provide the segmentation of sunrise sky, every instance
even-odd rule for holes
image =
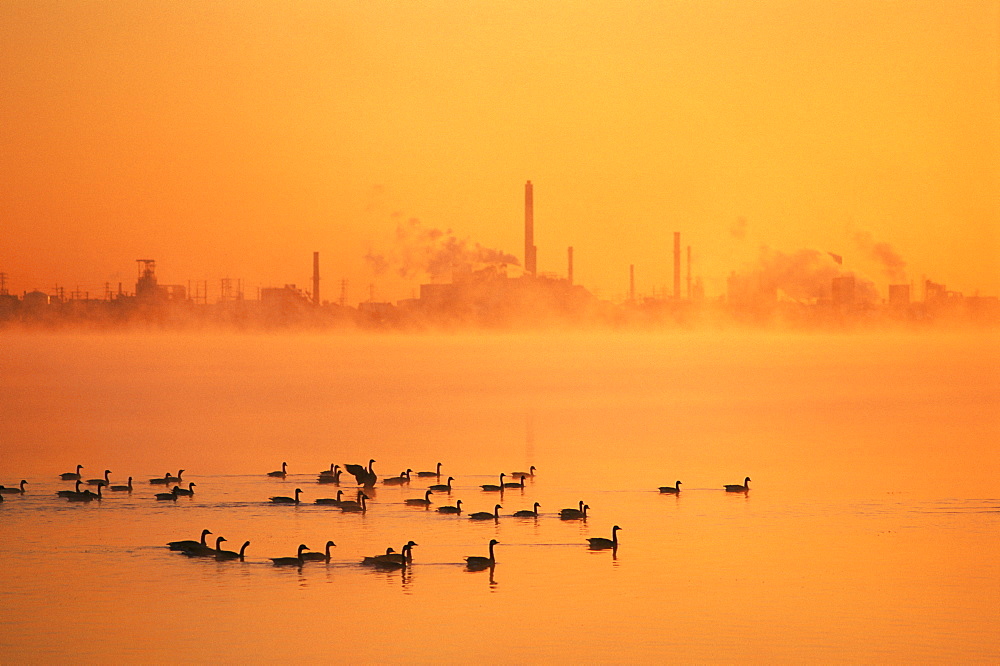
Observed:
[[[341,277],[350,280],[349,302],[367,298],[373,282],[377,301],[409,297],[425,276],[375,275],[366,253],[399,258],[395,228],[409,219],[521,257],[523,184],[533,180],[539,270],[564,274],[566,246],[575,246],[575,280],[609,299],[625,293],[629,264],[636,264],[637,288],[646,294],[671,282],[671,231],[694,247],[694,275],[703,277],[709,297],[725,293],[725,275],[756,258],[762,245],[786,252],[808,247],[844,255],[845,266],[877,282],[884,297],[888,277],[871,254],[872,243],[885,242],[905,260],[905,281],[927,277],[958,291],[998,295],[1000,208],[1000,2],[751,1],[399,2],[50,2],[15,0],[0,5],[0,267],[12,292],[61,286],[100,292],[107,281],[134,288],[136,258],[156,258],[161,283],[209,280],[209,296],[217,295],[219,277],[242,279],[251,298],[256,287],[309,282],[313,250],[323,255],[324,298],[336,299]]]

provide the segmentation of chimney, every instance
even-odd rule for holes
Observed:
[[[320,306],[320,290],[319,283],[320,279],[319,272],[319,252],[313,252],[313,290],[312,299],[315,306]]]
[[[536,274],[536,249],[533,238],[533,187],[530,179],[525,186],[525,251],[524,255],[525,261],[525,272],[533,276]]]
[[[674,232],[674,299],[680,299],[680,277],[681,269],[680,232]]]
[[[568,281],[569,285],[573,285],[573,248],[571,245],[568,249]]]

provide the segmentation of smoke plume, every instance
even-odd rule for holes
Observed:
[[[879,263],[883,271],[889,279],[898,282],[905,281],[906,277],[905,269],[906,263],[899,253],[893,249],[889,243],[883,242],[875,242],[872,234],[862,231],[855,234],[855,241],[860,250]]]
[[[801,249],[791,253],[787,253],[762,245],[757,264],[746,271],[757,276],[761,289],[770,291],[779,290],[792,299],[799,300],[829,297],[831,280],[840,274],[840,268],[827,253],[809,249]]]
[[[416,217],[397,224],[394,247],[389,254],[383,255],[370,252],[365,257],[376,274],[385,273],[391,266],[402,278],[414,278],[424,274],[434,278],[448,277],[457,266],[478,269],[488,265],[507,264],[520,265],[519,260],[513,255],[459,238],[450,230],[443,231],[439,229],[424,226]]]

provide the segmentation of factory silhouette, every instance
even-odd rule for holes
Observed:
[[[221,279],[218,299],[209,303],[207,282],[160,284],[154,259],[138,259],[134,292],[107,284],[102,295],[56,288],[52,294],[36,290],[18,296],[7,292],[7,275],[0,272],[0,325],[51,328],[82,325],[101,328],[134,326],[178,328],[219,326],[238,329],[307,327],[316,328],[435,329],[471,326],[481,328],[524,328],[558,326],[640,327],[644,328],[747,325],[813,328],[898,324],[926,325],[941,321],[994,325],[1000,323],[1000,303],[996,297],[966,296],[926,279],[920,284],[906,283],[888,284],[888,300],[880,299],[873,283],[843,270],[841,256],[807,249],[789,255],[764,248],[758,265],[729,274],[725,297],[706,300],[701,279],[692,279],[691,246],[682,249],[680,232],[673,232],[673,288],[653,297],[636,297],[634,264],[629,266],[627,295],[616,303],[600,299],[573,280],[574,247],[566,248],[566,275],[538,272],[534,234],[534,187],[529,180],[524,188],[524,243],[523,266],[511,255],[481,248],[448,261],[450,281],[421,284],[418,296],[393,303],[366,300],[353,307],[346,304],[346,281],[341,280],[338,300],[321,299],[320,252],[313,252],[311,289],[302,289],[293,284],[260,288],[255,298],[246,298],[241,280]],[[902,263],[884,243],[874,250],[889,262]],[[683,258],[687,268],[682,291]]]

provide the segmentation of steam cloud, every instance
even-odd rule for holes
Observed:
[[[759,276],[760,286],[766,289],[779,289],[791,298],[798,300],[824,297],[829,295],[832,278],[841,274],[840,268],[827,253],[809,249],[801,249],[791,253],[786,253],[762,245],[757,265],[751,270]]]
[[[855,233],[855,241],[859,248],[880,264],[884,272],[893,281],[905,281],[906,276],[905,269],[906,263],[899,253],[893,249],[889,243],[883,242],[875,242],[872,234],[863,231]]]
[[[369,252],[365,257],[375,274],[382,274],[392,268],[403,278],[413,278],[426,273],[432,278],[446,277],[458,266],[469,266],[473,268],[480,268],[486,265],[507,264],[520,265],[519,260],[513,255],[456,237],[451,230],[444,231],[424,226],[418,218],[411,218],[406,221],[398,223],[395,235],[395,247],[389,256]]]

